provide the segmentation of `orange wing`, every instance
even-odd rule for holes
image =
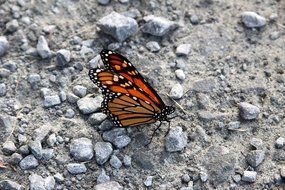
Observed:
[[[146,100],[151,99],[156,105],[162,109],[166,106],[160,97],[156,92],[147,82],[140,74],[127,58],[113,51],[109,50],[102,50],[100,54],[104,64],[108,69],[122,76],[132,83],[133,85],[141,91],[145,92],[144,94],[148,95],[148,99],[144,99],[142,100]]]

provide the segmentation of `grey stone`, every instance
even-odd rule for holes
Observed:
[[[29,145],[30,150],[34,156],[38,159],[41,159],[42,157],[43,151],[41,143],[39,140],[35,140],[37,141],[31,141],[29,144]]]
[[[18,183],[11,180],[3,180],[1,181],[0,182],[0,189],[3,190],[24,190],[24,187],[19,184]]]
[[[6,30],[10,32],[14,32],[18,30],[19,24],[17,20],[15,19],[12,20],[7,23],[6,24]]]
[[[41,79],[40,75],[36,73],[33,73],[29,75],[27,81],[28,79],[28,82],[32,85],[39,83],[41,80]]]
[[[194,25],[199,24],[199,19],[197,15],[191,15],[190,20],[190,22]]]
[[[67,169],[69,173],[77,175],[75,174],[81,174],[86,172],[87,170],[87,169],[85,165],[86,164],[80,163],[70,163],[67,165]]]
[[[107,117],[108,116],[102,113],[93,113],[93,115],[92,113],[88,119],[88,122],[92,125],[100,125]]]
[[[226,147],[220,146],[211,146],[207,151],[207,153],[203,157],[203,161],[202,163],[206,170],[207,170],[208,178],[209,182],[216,186],[225,182],[232,176],[235,174],[235,170],[236,158],[238,158],[237,154],[234,152],[230,152]]]
[[[121,168],[122,164],[122,163],[119,158],[115,155],[112,155],[110,161],[110,165],[115,168],[117,169]]]
[[[275,144],[276,148],[280,148],[284,147],[285,139],[283,137],[279,137],[275,142]]]
[[[181,179],[182,179],[183,182],[188,183],[191,179],[189,175],[188,174],[184,174]]]
[[[60,183],[64,182],[64,178],[65,179],[62,174],[58,173],[57,172],[54,176],[54,178],[56,181],[56,182]]]
[[[45,185],[45,181],[42,177],[38,175],[33,173],[33,175],[32,173],[29,177],[30,185],[30,190],[46,190]]]
[[[180,84],[178,83],[176,84],[171,88],[170,93],[170,97],[174,98],[173,99],[177,100],[181,98],[182,98],[183,94],[183,86]]]
[[[176,55],[179,55],[186,56],[190,53],[191,49],[191,44],[183,44],[179,45],[176,49]]]
[[[146,180],[144,181],[144,185],[147,187],[151,187],[152,186],[153,176],[147,176]]]
[[[142,27],[142,32],[150,34],[156,36],[163,36],[169,32],[177,28],[178,26],[179,25],[174,22],[170,21],[162,17],[157,17],[153,15],[150,15],[143,18],[146,22]]]
[[[147,43],[146,46],[147,49],[152,52],[157,52],[161,49],[159,44],[155,41],[151,41]]]
[[[42,152],[42,159],[46,161],[47,161],[53,158],[54,156],[54,149],[48,148],[50,149],[43,149]]]
[[[28,145],[24,145],[19,148],[19,153],[23,155],[28,155],[30,153]]]
[[[80,111],[84,114],[90,114],[100,110],[101,108],[101,103],[103,100],[101,96],[96,96],[98,97],[92,98],[86,97],[82,98],[77,101],[77,105]]]
[[[75,160],[80,161],[87,161],[92,159],[94,154],[93,153],[93,145],[91,140],[83,137],[84,138],[81,138],[73,140],[72,141],[70,145],[70,153],[74,158]]]
[[[187,134],[184,132],[183,131],[181,127],[174,127],[172,128],[171,128],[167,136],[166,135],[165,142],[166,150],[169,152],[181,151],[182,150],[186,147],[187,143]]]
[[[67,98],[67,96],[65,92],[64,91],[60,91],[59,95],[62,102],[64,102]]]
[[[29,155],[27,156],[23,159],[21,160],[20,164],[19,164],[22,170],[27,170],[36,168],[39,164],[37,159],[33,156],[35,155]]]
[[[14,143],[15,142],[8,140],[10,141],[6,141],[3,145],[3,149],[2,147],[3,154],[4,153],[8,155],[10,155],[14,153],[17,149]]]
[[[282,178],[285,178],[285,167],[283,165],[280,169],[280,174]]]
[[[129,17],[134,18],[134,19],[142,16],[141,15],[141,14],[139,10],[135,8],[131,8],[125,12],[123,12],[123,15]]]
[[[256,149],[263,149],[263,141],[261,139],[257,138],[252,138],[250,144]]]
[[[205,172],[200,172],[200,178],[202,182],[206,182],[208,179],[208,174]]]
[[[60,49],[62,50],[57,51],[56,56],[56,62],[58,66],[62,67],[68,65],[68,64],[70,61],[71,53],[70,51],[65,49]]]
[[[4,83],[0,83],[0,96],[5,96],[7,92],[7,89],[5,84]]]
[[[53,176],[49,176],[45,178],[45,190],[53,190],[55,186],[55,180]]]
[[[54,133],[50,135],[49,136],[47,139],[47,144],[51,147],[53,147],[55,144],[57,140],[56,137],[55,133]]]
[[[97,179],[97,184],[109,182],[110,181],[110,177],[108,175],[107,176],[105,171],[103,168]]]
[[[39,127],[40,128],[35,129],[33,136],[33,138],[35,141],[38,140],[42,142],[46,137],[52,129],[53,127],[49,125],[43,125]]]
[[[228,124],[228,129],[231,130],[235,130],[240,128],[240,122],[238,121],[233,121]]]
[[[42,59],[46,59],[51,57],[51,52],[47,42],[44,36],[40,36],[38,39],[37,47],[37,51],[40,56]]]
[[[263,17],[254,12],[245,11],[247,12],[243,12],[241,16],[242,21],[246,27],[251,28],[258,28],[262,27],[266,25],[266,19]]]
[[[181,69],[177,69],[176,71],[175,69],[175,74],[177,78],[183,81],[184,79],[185,81],[186,76],[183,70]]]
[[[8,50],[9,48],[9,42],[8,42],[6,37],[4,36],[0,36],[0,57],[4,55]]]
[[[44,99],[44,107],[47,108],[48,108],[61,104],[61,101],[59,96],[57,95],[53,95],[49,96],[45,96]]]
[[[16,72],[18,67],[17,64],[18,63],[12,60],[10,61],[9,61],[3,64],[3,68],[5,68],[12,72]]]
[[[7,69],[3,68],[0,68],[0,76],[1,78],[5,78],[9,77],[9,76],[11,73],[11,71]]]
[[[112,129],[113,125],[114,125],[113,122],[107,119],[105,119],[98,127],[99,130],[102,131],[107,131],[111,129]]]
[[[68,102],[73,104],[77,102],[77,101],[81,98],[72,93],[68,93],[67,96],[67,98]]]
[[[94,190],[123,190],[123,188],[118,182],[114,181],[111,181],[109,182],[98,184],[94,187]]]
[[[241,181],[241,175],[237,174],[232,177],[235,183],[236,182],[237,183]]]
[[[260,110],[257,106],[250,104],[246,102],[242,102],[238,104],[238,105],[240,112],[240,116],[245,120],[252,120],[257,119],[260,112]]]
[[[95,154],[96,160],[99,165],[103,165],[109,158],[111,155],[113,151],[113,149],[111,143],[107,142],[97,142],[95,145],[94,151],[95,149]]]
[[[12,124],[12,120],[10,116],[2,115],[0,115],[0,125],[2,129],[3,127],[6,132],[11,132],[12,128],[13,128]]]
[[[9,159],[8,162],[13,165],[15,165],[19,164],[19,163],[23,158],[21,154],[17,153],[13,153]]]
[[[136,33],[138,29],[138,25],[136,21],[133,18],[127,17],[116,12],[111,12],[110,14],[104,17],[99,20],[98,25],[103,32],[110,35],[116,39],[117,41],[122,42]]]
[[[25,143],[26,143],[27,139],[27,137],[25,135],[19,134],[18,137],[19,144],[21,145]]]
[[[100,5],[106,5],[110,3],[110,0],[97,0]]]
[[[242,181],[249,182],[255,182],[256,181],[257,173],[258,172],[252,171],[244,171],[242,178]]]
[[[131,141],[130,136],[129,138],[126,134],[126,130],[123,128],[114,128],[113,130],[107,131],[103,133],[103,139],[110,142],[118,148],[120,149],[127,146]]]
[[[272,34],[271,32],[269,36],[271,40],[277,40],[280,36],[281,35],[279,31],[273,31]]]
[[[81,85],[77,85],[73,87],[73,93],[77,96],[81,97],[81,98],[85,96],[87,92],[87,88]]]
[[[261,150],[254,150],[252,152],[251,150],[248,154],[247,153],[246,160],[250,166],[255,167],[256,167],[262,163],[264,159],[265,155],[265,151]]]
[[[132,164],[132,158],[130,156],[126,155],[125,155],[123,159],[123,162],[126,167],[130,167]]]
[[[73,118],[75,115],[76,114],[74,110],[70,108],[66,110],[65,117],[68,118]]]
[[[144,170],[154,170],[155,168],[154,161],[152,155],[150,155],[144,152],[134,152],[133,156],[132,154],[132,158],[134,165],[135,165]]]
[[[94,68],[93,69],[99,67],[99,65],[103,65],[100,63],[102,62],[101,59],[100,55],[98,55],[96,56],[88,62],[89,68],[92,68],[90,69]],[[110,49],[112,48],[107,48]]]
[[[41,88],[40,91],[42,97],[45,98],[43,97],[47,96],[51,95],[52,91],[48,88]]]
[[[192,87],[194,91],[199,92],[201,92],[206,93],[211,92],[215,90],[217,86],[217,82],[215,78],[211,77],[203,79],[193,82],[193,87]]]

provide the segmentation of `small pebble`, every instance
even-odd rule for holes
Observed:
[[[197,15],[191,15],[190,20],[190,22],[194,25],[200,24],[199,23],[199,19]]]
[[[67,169],[69,173],[77,175],[75,174],[81,174],[86,172],[87,170],[87,169],[85,165],[86,164],[80,163],[70,163],[67,165]]]
[[[85,96],[87,92],[87,88],[81,85],[77,85],[73,87],[73,92],[76,96],[81,97],[81,98]]]
[[[111,155],[113,151],[113,149],[111,143],[107,142],[97,142],[95,145],[95,149],[94,147],[96,161],[99,165],[103,165],[109,158]]]
[[[17,20],[15,19],[12,20],[7,23],[6,24],[6,30],[12,33],[18,30],[19,24]]]
[[[94,113],[88,118],[88,122],[92,125],[100,125],[107,117],[105,114],[101,113]]]
[[[168,152],[174,152],[183,150],[186,147],[187,143],[187,134],[184,132],[183,131],[181,127],[174,127],[172,128],[171,128],[168,134],[165,139],[165,143],[166,149]]]
[[[55,184],[55,180],[53,176],[49,176],[45,178],[45,189],[48,190],[54,190]]]
[[[75,115],[75,111],[72,109],[70,108],[66,110],[65,117],[68,118],[73,118]]]
[[[93,153],[93,147],[92,140],[91,140],[87,138],[82,137],[82,138],[72,140],[70,146],[70,153],[74,158],[75,160],[80,161],[87,161],[92,159],[94,154]]]
[[[89,114],[99,111],[101,108],[101,103],[103,100],[101,96],[96,96],[98,97],[92,98],[86,97],[82,98],[77,101],[77,105],[80,111],[84,114]]]
[[[255,150],[251,151],[247,154],[246,159],[246,160],[250,166],[255,167],[256,167],[262,163],[265,157],[265,151],[261,150]]]
[[[243,119],[246,120],[252,120],[257,119],[260,112],[260,110],[257,106],[250,104],[246,102],[242,102],[238,104],[240,110],[240,114]]]
[[[181,69],[177,69],[176,71],[175,69],[175,74],[177,78],[183,81],[183,79],[184,81],[186,77],[184,71]]]
[[[266,25],[266,19],[263,17],[254,12],[245,11],[247,12],[243,12],[241,17],[242,21],[246,27],[251,28],[258,28],[262,27]]]
[[[51,57],[51,52],[48,46],[48,44],[44,36],[40,36],[38,39],[37,47],[37,51],[40,56],[42,59],[46,59]]]
[[[51,91],[52,92],[49,88],[41,88],[40,91],[42,97],[45,98],[43,97],[51,95]]]
[[[125,155],[123,159],[123,162],[126,167],[130,167],[132,163],[132,158],[130,156],[126,155]]]
[[[5,84],[4,83],[0,83],[0,96],[5,96],[7,92],[7,89]]]
[[[236,130],[240,128],[240,122],[238,121],[233,121],[228,124],[228,129],[231,130]]]
[[[181,179],[183,179],[181,180],[185,183],[188,183],[191,179],[189,175],[188,174],[184,174]]]
[[[256,181],[257,173],[258,172],[252,171],[244,171],[242,178],[242,181],[249,182],[255,182]]]
[[[30,185],[30,189],[33,190],[46,190],[45,185],[45,180],[40,176],[34,173],[32,173],[29,177]]]
[[[271,35],[269,36],[271,40],[275,40],[279,38],[280,36],[280,32],[276,31],[273,32],[269,34]]]
[[[3,150],[3,153],[7,154],[5,155],[10,155],[14,153],[17,149],[13,141],[6,141],[3,145],[2,152]]]
[[[0,185],[0,189],[5,190],[24,190],[24,187],[16,182],[15,182],[11,180],[7,180],[9,179],[3,180],[1,178]]]
[[[208,179],[208,174],[204,172],[200,172],[200,178],[202,182],[206,182]]]
[[[50,96],[45,96],[44,99],[44,107],[47,108],[48,108],[61,104],[61,101],[59,96],[57,95],[54,95]]]
[[[97,184],[109,182],[110,180],[110,178],[106,173],[104,169],[102,169],[100,174],[99,175],[97,179]]]
[[[77,103],[77,101],[81,98],[72,93],[68,93],[67,96],[67,101],[72,104]]]
[[[15,165],[19,164],[19,163],[23,158],[21,154],[17,153],[13,153],[9,159],[9,161],[8,162],[13,165]]]
[[[121,168],[122,164],[122,163],[119,158],[115,155],[112,155],[110,161],[110,165],[117,169]]]
[[[4,68],[0,68],[0,78],[6,78],[10,76],[11,72],[10,70]]]
[[[4,36],[0,36],[0,57],[1,57],[8,51],[9,47],[9,42],[8,42],[6,37]]]
[[[261,139],[257,138],[252,138],[250,144],[256,149],[263,149],[263,141]]]
[[[191,49],[191,44],[183,44],[179,45],[176,49],[176,55],[181,56],[179,55],[183,56],[186,56],[190,53]]]
[[[39,83],[41,80],[41,78],[39,74],[33,73],[34,74],[30,74],[28,77],[28,82],[32,85]]]
[[[62,67],[68,65],[69,61],[70,63],[70,58],[71,54],[69,50],[64,49],[60,49],[62,50],[57,51],[56,56],[56,62],[58,66]]]
[[[97,0],[100,5],[106,5],[110,3],[110,0]]]
[[[144,181],[144,185],[147,187],[151,187],[152,186],[153,176],[147,176],[146,180]]]
[[[109,181],[109,182],[97,184],[94,188],[96,190],[123,190],[123,188],[118,182],[114,181]]]
[[[19,164],[22,170],[27,170],[36,168],[39,164],[37,159],[33,156],[35,155],[29,155],[27,156],[21,160],[21,162]]]
[[[125,147],[131,142],[131,138],[130,137],[126,135],[126,130],[123,128],[115,128],[111,130],[103,133],[103,139],[106,141],[108,141],[115,145],[118,149],[124,148]]]
[[[62,174],[58,173],[57,172],[54,176],[54,178],[56,181],[56,182],[60,183],[64,182],[64,178]]]
[[[160,48],[159,44],[155,41],[151,41],[146,44],[146,48],[151,52],[157,52],[161,49]]]
[[[182,98],[183,94],[183,86],[181,84],[177,83],[178,84],[175,84],[172,88],[170,92],[170,97],[174,98],[173,99],[177,100],[181,98]]]
[[[275,142],[275,144],[276,148],[280,148],[279,149],[283,147],[284,147],[284,145],[285,139],[283,137],[279,137]]]
[[[36,141],[30,141],[29,146],[30,149],[32,153],[37,159],[41,159],[42,157],[43,152],[41,151],[43,151],[41,143],[39,140],[34,140]]]
[[[53,158],[54,156],[54,149],[49,148],[47,149],[43,149],[42,152],[42,159],[46,161],[47,161]]]
[[[111,128],[112,130],[113,124],[114,126],[113,122],[107,119],[105,119],[98,127],[99,130],[102,131],[109,131]]]
[[[241,175],[237,174],[232,177],[235,182],[237,183],[241,181]]]

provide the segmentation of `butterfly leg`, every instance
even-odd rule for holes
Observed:
[[[156,132],[161,126],[162,124],[161,120],[160,123],[155,129],[153,132],[149,141],[145,146],[147,146],[151,143]]]
[[[168,126],[167,132],[166,132],[164,137],[165,137],[169,134],[170,128],[170,121],[168,119],[167,121],[169,125]]]

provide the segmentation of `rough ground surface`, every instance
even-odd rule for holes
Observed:
[[[137,0],[121,1],[78,1],[66,0],[60,1],[9,0],[0,2],[0,36],[5,36],[10,45],[5,54],[0,56],[1,65],[0,76],[1,89],[0,106],[1,123],[0,128],[0,137],[2,146],[0,157],[6,168],[0,168],[0,185],[20,189],[16,182],[26,189],[93,189],[96,185],[96,189],[122,189],[202,189],[284,189],[285,165],[284,138],[278,137],[284,137],[285,77],[285,2],[281,0],[240,0],[191,0],[141,1]],[[88,107],[91,95],[95,96],[94,105],[100,105],[101,95],[97,87],[89,80],[88,69],[93,66],[89,61],[98,55],[102,48],[107,48],[110,44],[129,59],[156,89],[168,105],[174,104],[165,94],[180,83],[185,94],[181,97],[173,96],[185,111],[176,107],[175,118],[171,120],[172,136],[164,137],[169,124],[164,123],[149,146],[144,146],[155,127],[155,124],[111,132],[120,137],[115,139],[103,130],[111,130],[107,122],[102,126],[102,114],[92,115],[94,111],[98,112],[98,107]],[[120,43],[100,30],[97,24],[100,19],[114,11],[121,13],[135,9],[139,31]],[[153,15],[163,17],[178,24],[178,28],[162,36],[155,36],[141,32],[141,28],[144,23],[143,16]],[[246,11],[253,11],[266,19],[266,25],[260,28],[248,28],[242,23],[241,14]],[[176,47],[182,44],[191,44],[191,50],[188,55],[176,55]],[[61,49],[69,50],[71,58],[65,62],[60,61],[56,52]],[[41,35],[46,39],[50,52],[36,50]],[[108,140],[112,143],[101,143]],[[178,147],[175,140],[180,141]],[[187,144],[184,142],[187,135]],[[170,148],[166,149],[167,142]]]

